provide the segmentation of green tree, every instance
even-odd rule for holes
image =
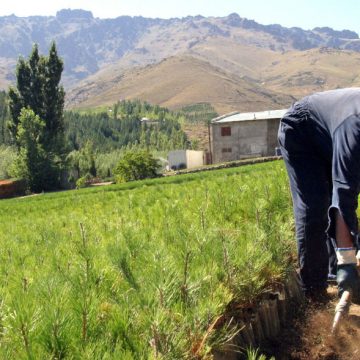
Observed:
[[[83,172],[88,174],[93,177],[96,177],[97,173],[96,167],[95,164],[95,155],[94,151],[93,144],[92,142],[88,140],[83,148],[81,149],[80,168]]]
[[[139,180],[147,178],[153,178],[157,176],[157,171],[159,167],[158,161],[154,158],[152,154],[146,151],[140,150],[142,151],[127,152],[124,156],[119,162],[113,172],[115,176],[117,182],[126,182],[135,180]]]
[[[45,187],[45,183],[48,181],[47,176],[48,171],[47,166],[47,157],[41,141],[45,128],[45,122],[30,109],[23,108],[20,112],[17,135],[17,142],[19,145],[19,152],[14,165],[13,174],[17,177],[25,179],[29,187],[32,191],[39,192]]]
[[[6,124],[7,123],[9,114],[8,113],[8,99],[7,95],[5,91],[0,91],[0,144],[5,144],[10,145],[10,140],[8,130]]]
[[[38,142],[45,152],[46,156],[44,165],[46,166],[48,181],[43,185],[45,190],[59,186],[60,173],[64,160],[64,124],[63,113],[65,92],[63,88],[60,84],[61,75],[63,70],[63,62],[58,56],[55,43],[52,43],[48,56],[39,55],[38,46],[34,45],[33,49],[28,59],[20,58],[17,65],[16,72],[16,76],[17,80],[16,87],[10,87],[9,92],[9,105],[11,118],[9,122],[9,130],[20,154],[22,145],[19,135],[20,127],[20,117],[23,108],[30,109],[44,122],[44,127]]]
[[[13,147],[1,144],[0,145],[0,180],[10,178],[11,176],[11,169],[17,155],[16,149]]]
[[[95,154],[92,142],[88,140],[83,147],[79,150],[75,150],[69,153],[67,157],[67,167],[70,172],[70,175],[68,180],[71,185],[76,183],[77,187],[81,187],[86,186],[88,181],[97,176],[97,170],[95,162]],[[78,184],[82,184],[82,186],[78,186]]]

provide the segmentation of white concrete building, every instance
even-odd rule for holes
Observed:
[[[204,165],[204,151],[186,150],[176,150],[174,151],[170,151],[168,155],[168,164],[169,168],[175,170],[188,168],[193,168],[198,167]]]
[[[260,112],[242,113],[235,112],[216,118],[211,121],[210,135],[211,141],[211,155],[213,163],[225,162],[254,157],[269,156],[275,155],[275,149],[277,146],[277,134],[280,120],[288,109],[281,110],[273,110]]]
[[[154,120],[146,117],[144,117],[140,120],[141,124],[145,125],[143,124],[150,125],[158,125],[159,123],[159,121],[158,120]]]

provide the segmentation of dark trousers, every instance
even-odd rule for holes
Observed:
[[[278,139],[290,182],[296,230],[296,235],[298,250],[298,258],[300,270],[300,276],[304,292],[316,289],[326,288],[328,274],[336,274],[336,257],[332,243],[325,233],[328,226],[328,209],[330,205],[332,188],[331,171],[331,162],[323,158],[320,153],[314,150],[308,127],[308,120],[287,118],[281,121]]]

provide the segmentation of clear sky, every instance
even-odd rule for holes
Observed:
[[[184,17],[188,15],[225,16],[233,12],[237,13],[242,17],[254,20],[262,24],[268,24],[277,23],[287,27],[297,26],[306,29],[311,29],[317,26],[328,26],[337,30],[348,29],[360,33],[360,0],[44,0],[0,0],[0,16],[14,14],[18,16],[41,15],[55,15],[58,10],[65,8],[91,10],[95,17],[106,18],[112,18],[124,15],[165,18],[176,17]]]

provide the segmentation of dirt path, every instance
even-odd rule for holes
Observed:
[[[323,305],[308,305],[301,315],[295,320],[284,330],[276,343],[269,344],[268,355],[275,356],[276,360],[313,360],[318,360],[322,359],[331,360],[360,360],[360,306],[352,305],[350,311],[348,318],[343,320],[340,326],[338,336],[335,338],[330,334],[333,320],[335,306],[337,302],[336,289],[331,287],[328,291],[331,297],[330,303]]]
[[[91,184],[91,186],[95,187],[98,186],[105,186],[114,184],[114,182],[112,181],[109,181],[105,182],[99,182]]]

